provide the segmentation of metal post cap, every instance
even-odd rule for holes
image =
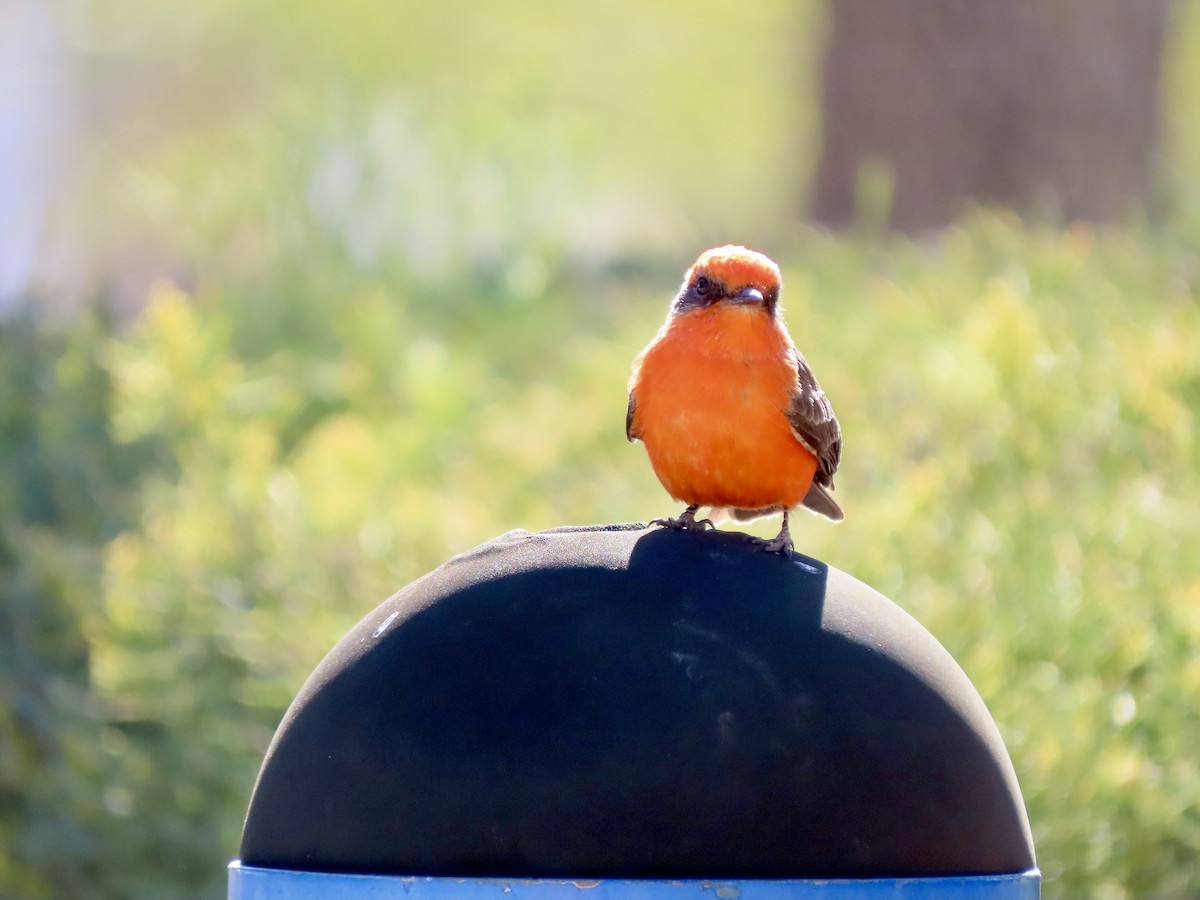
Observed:
[[[897,879],[994,876],[1027,879],[1035,864],[1029,826],[1012,766],[991,716],[962,670],[930,634],[891,601],[842,572],[798,554],[789,559],[763,553],[737,534],[615,526],[507,534],[447,563],[378,606],[340,641],[303,686],[279,728],[260,772],[245,824],[239,866],[256,870],[484,879]]]

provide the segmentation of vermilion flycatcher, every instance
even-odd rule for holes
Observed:
[[[667,527],[690,530],[712,527],[711,521],[695,519],[699,507],[711,507],[742,521],[782,511],[783,526],[776,539],[762,542],[765,549],[789,555],[793,546],[788,527],[788,512],[799,504],[838,522],[844,514],[830,494],[841,453],[841,431],[828,399],[786,329],[778,305],[782,277],[776,264],[765,255],[739,246],[724,246],[704,252],[687,273],[663,327],[633,363],[626,423],[627,438],[644,442],[655,474],[672,497],[689,505],[678,519],[656,520]]]

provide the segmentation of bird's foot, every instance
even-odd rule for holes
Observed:
[[[789,533],[788,511],[785,510],[782,528],[777,537],[770,540],[755,538],[755,543],[763,550],[770,553],[777,553],[789,559],[794,549],[794,545]]]
[[[781,535],[771,540],[761,539],[756,539],[758,545],[763,551],[771,553],[776,553],[789,559],[794,549],[794,545],[789,535]]]
[[[702,531],[716,527],[709,518],[697,520],[695,516],[700,506],[694,505],[689,507],[677,518],[662,518],[651,520],[649,524],[662,526],[671,530],[696,531]]]

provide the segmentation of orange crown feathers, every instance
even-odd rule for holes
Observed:
[[[748,287],[754,287],[764,292],[781,284],[781,275],[778,266],[764,254],[736,245],[727,245],[705,251],[692,266],[687,275],[687,282],[692,282],[701,274],[720,280],[728,290],[735,292]]]

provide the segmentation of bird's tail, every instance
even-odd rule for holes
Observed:
[[[800,504],[810,511],[826,517],[835,522],[844,520],[844,513],[829,491],[821,485],[814,482]],[[713,507],[708,517],[716,526],[728,521],[747,522],[784,511],[783,507],[778,506],[752,509],[736,507]]]
[[[826,488],[814,481],[802,501],[802,505],[812,511],[828,518],[835,522],[841,522],[844,518],[844,513]]]
[[[716,526],[731,520],[739,522],[748,522],[766,516],[782,512],[783,507],[770,507],[754,509],[735,507],[713,507],[708,517]]]

